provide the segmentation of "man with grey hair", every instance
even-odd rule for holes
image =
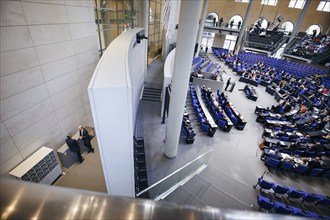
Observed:
[[[84,127],[80,125],[78,128],[79,132],[79,137],[80,135],[79,139],[82,139],[84,143],[84,147],[85,145],[88,149],[88,152],[90,152],[94,153],[94,149],[91,144],[90,142],[91,138],[88,132]]]

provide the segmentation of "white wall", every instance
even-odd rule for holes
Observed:
[[[176,49],[173,49],[167,56],[164,65],[164,78],[162,92],[163,96],[162,94],[161,114],[161,117],[163,117],[164,110],[165,104],[166,87],[171,83],[173,75],[173,69],[174,65],[175,53]],[[166,116],[167,118],[167,115]]]
[[[141,40],[140,44],[136,44],[136,34],[144,29],[141,28],[134,28],[127,31],[119,36],[110,44],[100,60],[98,64],[88,87],[88,91],[89,95],[97,139],[108,193],[112,195],[135,197],[134,172],[133,149],[133,139],[136,117],[144,82],[144,73],[146,70],[146,61],[147,55],[146,46],[147,40]]]
[[[63,144],[67,132],[76,132],[78,124],[92,125],[91,115],[87,93],[87,86],[98,60],[98,54],[97,35],[93,7],[93,0],[1,0],[1,77],[0,117],[1,141],[1,175],[5,175],[13,168],[43,145],[57,149]]]

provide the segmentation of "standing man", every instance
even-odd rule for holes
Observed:
[[[240,29],[241,25],[241,20],[240,22],[239,20],[237,29]]]
[[[84,147],[85,146],[89,149],[88,152],[88,153],[90,152],[94,153],[94,148],[91,146],[89,133],[88,132],[84,127],[80,125],[78,128],[80,137],[78,138],[81,139],[82,139],[84,143]]]
[[[230,77],[227,81],[225,89],[226,92],[227,90],[227,89],[230,84],[230,82],[231,78]]]
[[[65,140],[71,152],[77,153],[76,154],[80,163],[82,163],[84,160],[81,155],[79,144],[77,140],[71,138],[72,136],[71,132],[70,134],[69,132],[66,137],[67,139]]]

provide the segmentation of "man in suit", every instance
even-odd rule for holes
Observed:
[[[225,89],[226,92],[227,90],[227,89],[230,84],[230,82],[231,78],[230,77],[227,81]]]
[[[85,146],[89,149],[88,152],[90,152],[94,153],[94,149],[91,144],[90,141],[90,136],[88,132],[84,127],[80,125],[78,128],[80,137],[79,138],[83,140],[84,144],[84,146]]]
[[[82,163],[84,160],[81,155],[79,144],[77,141],[77,140],[71,138],[72,136],[72,134],[70,133],[68,133],[66,139],[67,137],[66,141],[66,145],[67,144],[71,152],[77,153],[76,154],[80,163]]]

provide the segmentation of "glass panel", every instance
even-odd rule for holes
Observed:
[[[236,41],[231,41],[230,43],[229,50],[233,51],[234,50],[235,42]]]
[[[296,0],[290,0],[288,7],[293,8],[295,6]]]
[[[197,158],[183,167],[176,171],[171,174],[165,178],[146,189],[142,191],[135,196],[138,198],[144,198],[148,197],[153,200],[159,200],[161,195],[166,192],[179,183],[187,178],[187,177],[195,172],[199,171],[201,169],[205,168],[208,163],[212,150],[211,150]]]
[[[325,2],[321,1],[318,6],[317,9],[318,11],[322,11],[323,8],[325,4]]]
[[[236,40],[237,36],[231,35],[226,35],[225,39],[228,40]]]
[[[150,2],[150,15],[153,17],[151,18],[153,19],[149,20],[153,22],[154,20],[154,13],[156,13],[156,9],[155,4],[156,6],[155,2],[151,1]]]
[[[230,41],[229,40],[225,40],[224,43],[223,47],[224,49],[228,49],[230,44]]]
[[[305,1],[303,0],[298,0],[295,7],[296,8],[302,9],[304,5]]]
[[[327,2],[325,5],[325,6],[323,10],[324,11],[326,12],[330,12],[330,2]]]

